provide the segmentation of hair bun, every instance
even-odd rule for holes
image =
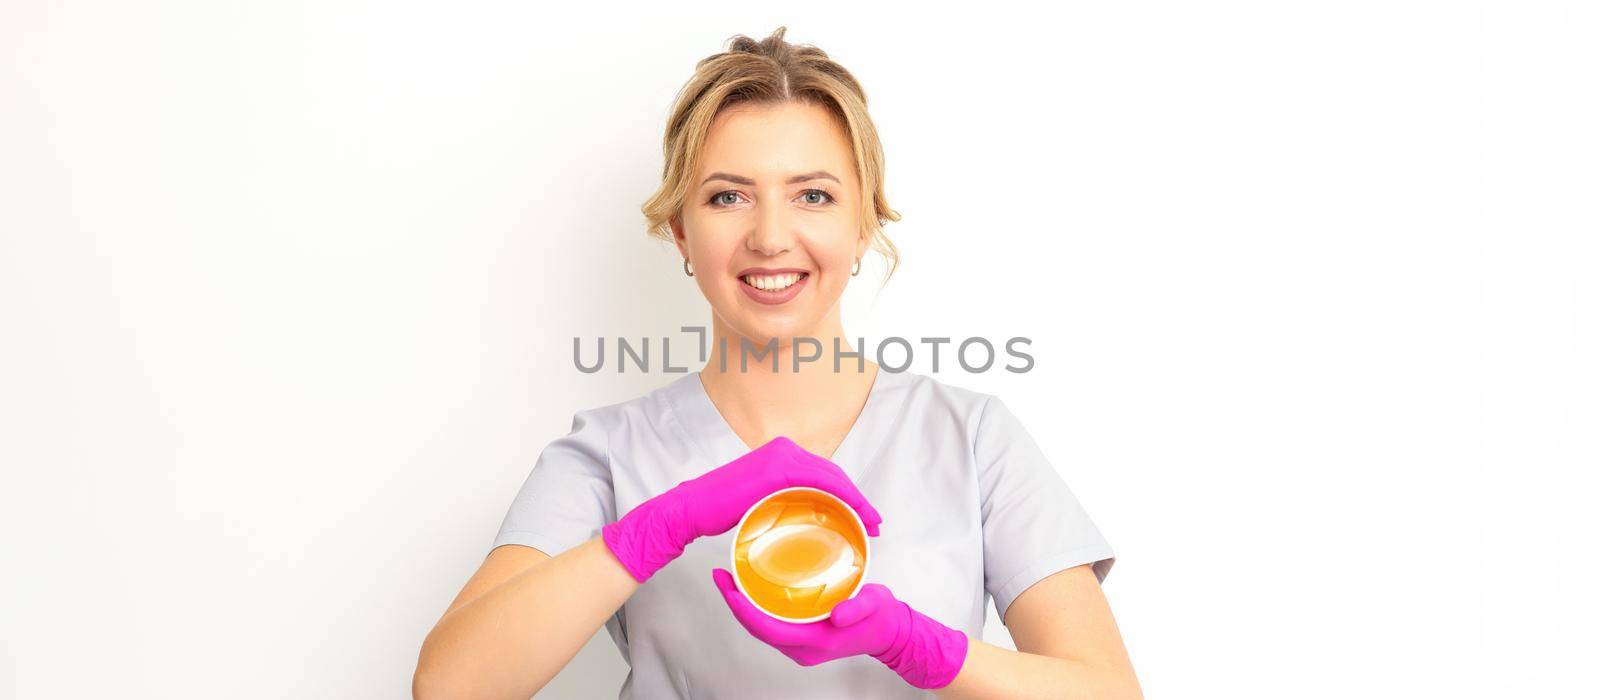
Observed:
[[[736,35],[729,40],[726,53],[745,53],[765,56],[776,60],[780,60],[797,50],[803,51],[811,47],[807,45],[791,46],[784,38],[786,31],[786,26],[779,26],[768,36],[759,40],[743,34]]]
[[[728,48],[728,52],[761,53],[767,53],[762,49],[777,45],[781,46],[784,42],[783,37],[786,31],[786,26],[780,26],[764,40],[758,40],[743,34],[734,36],[730,41]]]

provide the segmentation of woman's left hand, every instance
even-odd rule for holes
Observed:
[[[828,619],[809,623],[791,623],[771,617],[754,606],[738,589],[729,570],[715,568],[713,579],[734,615],[752,635],[804,666],[812,666],[839,658],[863,654],[876,658],[915,687],[926,689],[942,688],[955,678],[965,659],[969,642],[966,635],[924,615],[894,597],[887,587],[876,583],[864,585],[855,596],[836,604]]]

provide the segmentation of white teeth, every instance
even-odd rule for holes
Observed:
[[[743,281],[757,288],[769,291],[777,291],[789,287],[800,279],[803,275],[799,273],[787,273],[778,275],[747,275],[742,278]]]

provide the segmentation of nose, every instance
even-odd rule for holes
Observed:
[[[791,249],[794,244],[795,233],[792,228],[793,224],[788,208],[780,203],[772,203],[771,198],[764,198],[766,201],[757,204],[754,224],[747,236],[746,248],[768,257],[776,256]]]

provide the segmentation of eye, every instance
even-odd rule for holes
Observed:
[[[714,207],[725,207],[737,204],[738,192],[731,190],[718,192],[712,195],[708,203]],[[825,199],[820,200],[806,199],[804,203],[815,205],[831,204],[836,202],[834,196],[824,190],[818,189],[810,189],[803,192],[801,196],[805,198],[819,196]],[[724,199],[725,196],[733,196],[732,200]]]
[[[731,191],[722,191],[711,196],[710,203],[714,206],[728,206],[737,202],[726,202],[721,199],[724,195],[736,195],[739,193],[729,190]]]
[[[834,200],[833,196],[824,190],[816,189],[805,190],[802,196],[809,196],[815,194],[827,198],[825,202],[817,202],[809,201],[806,203],[815,204],[832,203]]]

